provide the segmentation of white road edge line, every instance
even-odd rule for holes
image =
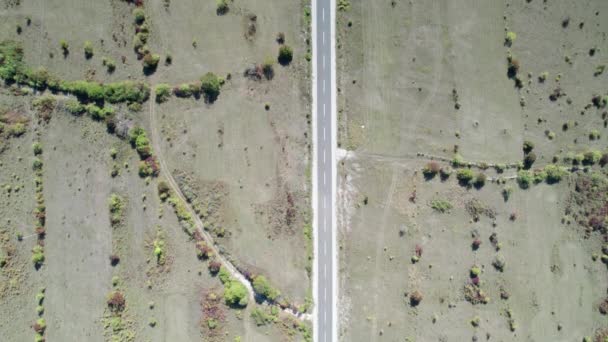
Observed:
[[[336,0],[330,0],[330,25],[331,29],[330,34],[331,62],[331,96],[332,146],[331,160],[332,166],[332,188],[331,192],[332,208],[332,245],[332,293],[331,297],[332,301],[332,334],[331,341],[338,342],[338,309],[337,302],[339,293],[338,292],[339,283],[338,282],[338,269],[337,238],[337,231],[338,229],[336,215],[337,171],[336,151],[337,147],[337,116],[336,93],[336,49],[335,45],[336,41],[335,35],[336,29]]]
[[[311,26],[312,44],[312,73],[311,77],[312,89],[312,140],[313,145],[312,160],[312,200],[311,202],[313,210],[313,264],[312,281],[313,305],[312,314],[313,340],[318,342],[318,270],[318,221],[318,202],[317,185],[318,181],[317,168],[317,152],[316,148],[317,144],[317,86],[317,47],[315,43],[317,38],[317,7],[316,0],[311,0],[311,11],[312,21]]]

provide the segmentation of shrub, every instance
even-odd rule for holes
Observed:
[[[603,167],[608,164],[608,152],[604,152],[606,153],[603,153],[599,161],[599,165]]]
[[[475,178],[474,185],[479,188],[483,187],[485,185],[486,181],[487,178],[485,174],[480,172],[480,173],[477,174]]]
[[[430,204],[433,209],[439,212],[444,213],[449,211],[453,207],[451,203],[445,200],[435,199],[437,200],[432,200]]]
[[[122,216],[124,205],[124,199],[117,194],[113,193],[110,197],[108,203],[109,207],[111,226],[115,226],[122,221]]]
[[[517,176],[517,181],[520,187],[520,188],[525,189],[529,188],[529,187],[532,182],[532,175],[530,171],[524,170],[519,170]]]
[[[412,292],[409,297],[410,297],[410,304],[411,306],[415,306],[419,305],[423,298],[423,296],[421,292],[417,290],[416,290]]]
[[[517,36],[515,32],[509,31],[506,34],[505,39],[505,43],[507,46],[511,46],[514,41],[516,40]]]
[[[460,167],[464,165],[465,163],[463,158],[460,154],[456,153],[453,158],[452,161],[452,165],[455,167]]]
[[[164,102],[170,97],[171,93],[171,89],[169,85],[167,84],[158,84],[155,89],[155,98],[157,103],[162,103]]]
[[[144,71],[149,73],[155,71],[157,67],[160,60],[160,56],[157,54],[148,53],[144,55],[143,59],[143,63]]]
[[[18,137],[24,134],[26,130],[25,125],[22,123],[15,123],[11,125],[8,128],[7,132],[9,136]]]
[[[159,181],[158,185],[157,186],[159,196],[161,200],[161,201],[165,201],[170,195],[170,188],[168,184],[164,181]]]
[[[523,144],[523,150],[525,154],[530,153],[534,148],[534,143],[530,141],[526,140]]]
[[[39,142],[34,142],[32,146],[33,153],[36,155],[38,155],[42,154],[42,144]]]
[[[141,159],[145,159],[152,155],[151,154],[150,142],[145,133],[145,132],[142,134],[138,135],[135,141],[135,147]]]
[[[33,159],[32,165],[32,169],[36,171],[42,170],[43,164],[42,160],[37,157]]]
[[[209,102],[214,102],[220,92],[221,83],[220,80],[214,73],[208,72],[201,79],[201,89],[204,94],[206,98]]]
[[[208,268],[210,272],[210,273],[214,275],[218,273],[221,267],[221,263],[219,261],[215,260],[209,260],[208,264]]]
[[[126,300],[123,294],[119,291],[112,291],[108,296],[107,300],[107,304],[109,308],[111,311],[116,313],[124,311],[124,310],[126,306]]]
[[[274,322],[275,318],[275,317],[265,312],[262,308],[257,307],[252,310],[251,314],[251,318],[253,319],[257,326],[263,326],[270,323]]]
[[[195,246],[196,246],[197,252],[197,257],[202,260],[203,259],[207,259],[213,256],[213,251],[211,247],[204,241],[198,241]]]
[[[602,153],[598,151],[589,151],[584,153],[584,157],[582,161],[583,165],[593,165],[599,162],[602,157]]]
[[[72,114],[74,115],[78,115],[82,114],[85,110],[85,108],[79,101],[72,99],[70,99],[66,101],[65,106],[66,110]]]
[[[441,169],[440,165],[436,162],[430,162],[426,164],[426,165],[423,169],[423,175],[428,179],[435,177],[435,175],[441,171]]]
[[[178,86],[173,89],[173,93],[178,97],[182,97],[183,98],[192,96],[194,93],[194,87],[189,84],[185,83]]]
[[[248,303],[248,293],[246,287],[238,281],[232,280],[225,284],[224,297],[225,300],[228,305],[233,306],[242,307],[246,307]]]
[[[149,86],[142,82],[128,81],[121,81],[123,82],[111,83],[104,86],[104,99],[111,103],[130,102],[143,103],[149,98],[150,92]]]
[[[32,250],[32,255],[31,259],[33,263],[36,268],[41,267],[44,262],[45,259],[43,247],[39,245],[35,245]]]
[[[60,42],[60,46],[63,52],[64,56],[68,54],[69,52],[69,45],[66,40],[61,40]]]
[[[40,318],[36,320],[32,327],[35,331],[38,334],[42,335],[47,327],[46,322],[44,318]]]
[[[133,15],[135,22],[137,25],[141,25],[145,20],[145,14],[144,10],[140,7],[136,7],[133,11]]]
[[[92,58],[94,54],[93,45],[90,41],[85,41],[84,45],[84,49],[85,57],[88,59]]]
[[[261,275],[259,275],[254,278],[253,283],[253,287],[256,293],[267,299],[272,302],[276,300],[280,293],[275,289],[273,288],[265,277]]]
[[[279,49],[278,60],[279,63],[283,65],[287,65],[292,61],[293,57],[293,52],[292,48],[287,45],[281,45]]]
[[[114,60],[110,58],[106,58],[104,57],[102,61],[102,63],[105,67],[106,65],[107,71],[108,73],[112,73],[114,72],[116,68],[116,64]]]
[[[503,198],[505,202],[508,201],[513,191],[513,189],[512,188],[507,186],[508,187],[503,188],[502,193]]]
[[[473,278],[479,277],[479,276],[481,273],[481,269],[477,266],[472,266],[470,270],[470,277]]]
[[[226,14],[229,10],[229,6],[228,5],[227,0],[217,0],[217,7],[216,11],[217,15],[222,15]]]
[[[472,180],[473,180],[474,176],[473,172],[471,169],[465,168],[467,169],[462,169],[458,170],[456,176],[458,180],[461,185],[469,185]]]
[[[524,167],[527,169],[529,169],[536,160],[536,154],[533,152],[528,152],[524,157]]]
[[[545,166],[544,170],[546,174],[546,179],[547,183],[555,183],[559,182],[562,178],[568,174],[568,171],[563,167],[552,164],[550,164]]]
[[[267,80],[271,80],[274,76],[274,63],[272,59],[271,58],[267,58],[262,65],[262,71]]]
[[[494,259],[492,263],[492,264],[498,271],[503,272],[506,264],[504,257],[501,255],[497,255]]]

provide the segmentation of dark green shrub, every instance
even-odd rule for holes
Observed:
[[[278,60],[278,62],[282,65],[287,65],[292,61],[293,57],[293,52],[292,48],[287,45],[281,45],[279,49]]]

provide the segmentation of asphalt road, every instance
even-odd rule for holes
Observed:
[[[334,322],[334,268],[332,231],[336,228],[332,224],[333,203],[332,198],[333,189],[332,164],[334,160],[332,127],[334,123],[332,113],[332,90],[334,86],[332,82],[332,52],[331,35],[332,23],[331,10],[332,0],[314,0],[316,4],[316,38],[313,49],[313,56],[316,60],[316,118],[317,142],[316,146],[317,198],[317,254],[315,262],[317,263],[317,292],[316,296],[317,314],[316,337],[315,342],[327,342],[332,341]]]

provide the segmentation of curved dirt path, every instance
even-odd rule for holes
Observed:
[[[153,146],[159,163],[161,167],[160,174],[164,176],[173,192],[184,204],[191,216],[193,217],[195,226],[205,241],[210,247],[221,263],[223,265],[227,268],[233,278],[237,279],[240,282],[246,287],[249,294],[250,301],[253,301],[255,296],[251,283],[246,277],[237,270],[235,266],[222,255],[216,247],[213,239],[204,229],[204,225],[192,207],[183,195],[178,185],[169,170],[170,170],[163,156],[160,144],[160,140],[156,123],[155,106],[155,100],[151,97],[149,101],[150,119],[150,126]]]

